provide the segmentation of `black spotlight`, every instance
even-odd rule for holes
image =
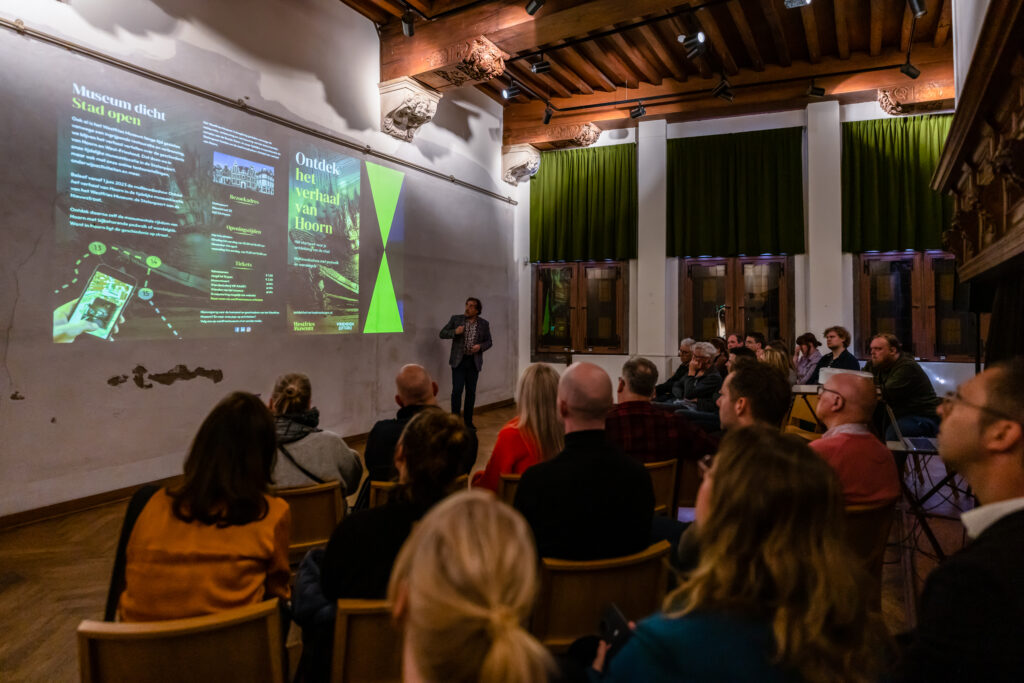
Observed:
[[[513,81],[506,87],[502,89],[502,95],[504,99],[509,99],[518,95],[521,93],[519,86]]]
[[[403,33],[406,37],[412,37],[414,34],[414,16],[411,11],[407,11],[401,16],[401,21]]]
[[[542,57],[540,60],[531,64],[531,71],[536,74],[541,74],[546,72],[551,69],[551,64]]]
[[[677,40],[683,44],[688,59],[692,60],[698,56],[702,55],[706,50],[706,35],[701,31],[689,36],[681,34],[677,36]]]
[[[785,0],[784,6],[788,9],[794,9],[810,5],[812,0]]]
[[[646,115],[646,109],[643,103],[641,101],[638,105],[630,110],[629,114],[632,119],[637,119]]]
[[[911,64],[909,60],[899,68],[903,74],[912,79],[917,79],[920,75],[920,70]]]
[[[553,110],[549,107],[547,107],[544,112],[543,119],[543,124],[547,126],[550,122],[553,115]]]
[[[535,14],[544,4],[545,0],[530,0],[526,5],[526,12],[531,16]]]
[[[813,97],[823,97],[825,94],[825,90],[823,87],[815,85],[814,79],[812,79],[811,83],[807,91],[807,95]]]
[[[910,9],[915,18],[920,18],[927,13],[927,9],[924,0],[908,0]]]
[[[715,97],[732,101],[733,97],[730,84],[725,77],[721,77],[719,83],[712,89],[711,93]]]

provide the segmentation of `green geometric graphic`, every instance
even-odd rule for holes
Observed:
[[[366,161],[367,173],[383,242],[386,248],[389,232],[392,224],[404,178],[404,173]]]
[[[382,333],[403,332],[403,326],[397,303],[386,254],[382,260],[366,319],[366,323],[363,333]]]

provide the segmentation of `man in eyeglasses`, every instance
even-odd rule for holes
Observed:
[[[823,436],[808,445],[836,470],[842,488],[845,505],[880,505],[897,499],[900,494],[899,480],[895,461],[891,452],[872,432],[869,425],[877,403],[874,384],[870,376],[851,373],[834,374],[823,386],[818,387],[819,400],[815,412],[827,429]]]
[[[926,373],[910,354],[903,352],[899,339],[890,333],[876,334],[870,341],[871,360],[864,366],[864,371],[872,373],[885,401],[892,410],[902,436],[934,437],[937,433],[938,423],[936,408],[940,402]],[[895,440],[897,436],[895,427],[891,424],[886,427],[885,440]]]
[[[944,462],[965,477],[981,505],[961,515],[970,543],[933,571],[927,581],[918,607],[918,628],[911,636],[904,663],[906,681],[972,680],[977,681],[1024,681],[1024,542],[1024,358],[995,365],[970,380],[944,400],[940,409],[939,452]]]

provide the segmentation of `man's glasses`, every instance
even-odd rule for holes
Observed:
[[[958,390],[946,392],[942,400],[942,407],[945,414],[951,409],[953,405],[958,403],[990,414],[1001,419],[1011,421],[1020,424],[1024,424],[1020,420],[1009,415],[997,409],[982,405],[975,404],[964,399],[961,395],[958,388]]]
[[[820,397],[823,393],[827,392],[832,393],[841,398],[845,401],[845,397],[839,392],[832,389],[827,388],[823,385],[819,385],[817,388],[817,395]]]

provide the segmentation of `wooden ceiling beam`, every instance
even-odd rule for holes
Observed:
[[[656,84],[660,84],[662,76],[659,70],[640,52],[638,48],[634,45],[620,32],[607,37],[625,63],[635,72],[643,76],[643,80]]]
[[[780,18],[774,5],[773,0],[761,0],[761,5],[775,45],[778,59],[780,64],[787,67],[791,65],[792,61],[790,56],[788,44],[783,29]]]
[[[914,18],[908,3],[904,10],[901,27],[900,50],[905,53],[909,49],[914,25]]]
[[[721,59],[723,68],[728,75],[736,74],[739,70],[718,25],[711,12],[710,9],[705,8],[697,10],[696,15],[712,46]]]
[[[613,51],[606,50],[598,46],[597,41],[589,41],[575,46],[577,50],[599,70],[615,83],[617,88],[619,84],[624,84],[628,87],[636,88],[641,78],[632,72]]]
[[[569,97],[573,94],[554,79],[547,74],[533,74],[525,60],[521,60],[506,65],[506,75],[524,84],[540,96],[549,98],[554,94],[560,97]]]
[[[808,58],[811,63],[816,63],[820,60],[821,55],[817,25],[813,6],[808,5],[801,8],[800,10],[808,52]]]
[[[608,92],[614,91],[617,87],[604,72],[599,69],[584,56],[574,47],[567,47],[559,50],[555,53],[570,68],[577,74],[588,82],[593,88]]]
[[[944,45],[950,33],[952,20],[951,17],[951,0],[943,0],[941,9],[933,41],[933,47],[940,47]]]
[[[652,50],[658,59],[674,79],[681,81],[685,81],[687,77],[685,68],[683,68],[677,55],[673,55],[666,43],[650,25],[645,25],[635,30],[639,35],[643,42]]]
[[[870,25],[869,54],[873,56],[879,55],[881,51],[882,43],[883,24],[885,15],[885,0],[871,0],[870,5]]]
[[[549,55],[545,54],[544,58],[551,63],[552,68],[550,73],[567,87],[584,94],[593,94],[594,90],[586,80],[561,60],[563,51],[557,51]]]
[[[730,14],[736,26],[747,53],[752,63],[752,68],[756,71],[763,71],[766,67],[748,22],[742,6],[738,0],[730,0],[727,5]]]
[[[483,35],[507,53],[515,54],[600,30],[617,23],[625,22],[638,15],[643,16],[671,10],[679,0],[588,0],[559,10],[560,5],[550,7],[553,11],[546,11],[532,17],[525,12],[523,0],[497,0],[470,8],[449,20],[425,22],[417,26],[414,37],[407,38],[402,34],[400,22],[389,22],[381,27],[381,79],[386,80],[430,71],[438,53]]]
[[[404,13],[404,9],[397,3],[391,2],[388,0],[362,0],[362,4],[366,4],[374,7],[380,11],[392,17],[400,18]]]
[[[834,0],[834,17],[836,32],[837,51],[840,58],[845,60],[850,58],[849,37],[847,19],[848,15],[847,8],[847,0]]]
[[[392,19],[393,15],[381,9],[377,6],[365,0],[348,0],[344,3],[367,18],[372,22],[376,24],[383,24]]]

